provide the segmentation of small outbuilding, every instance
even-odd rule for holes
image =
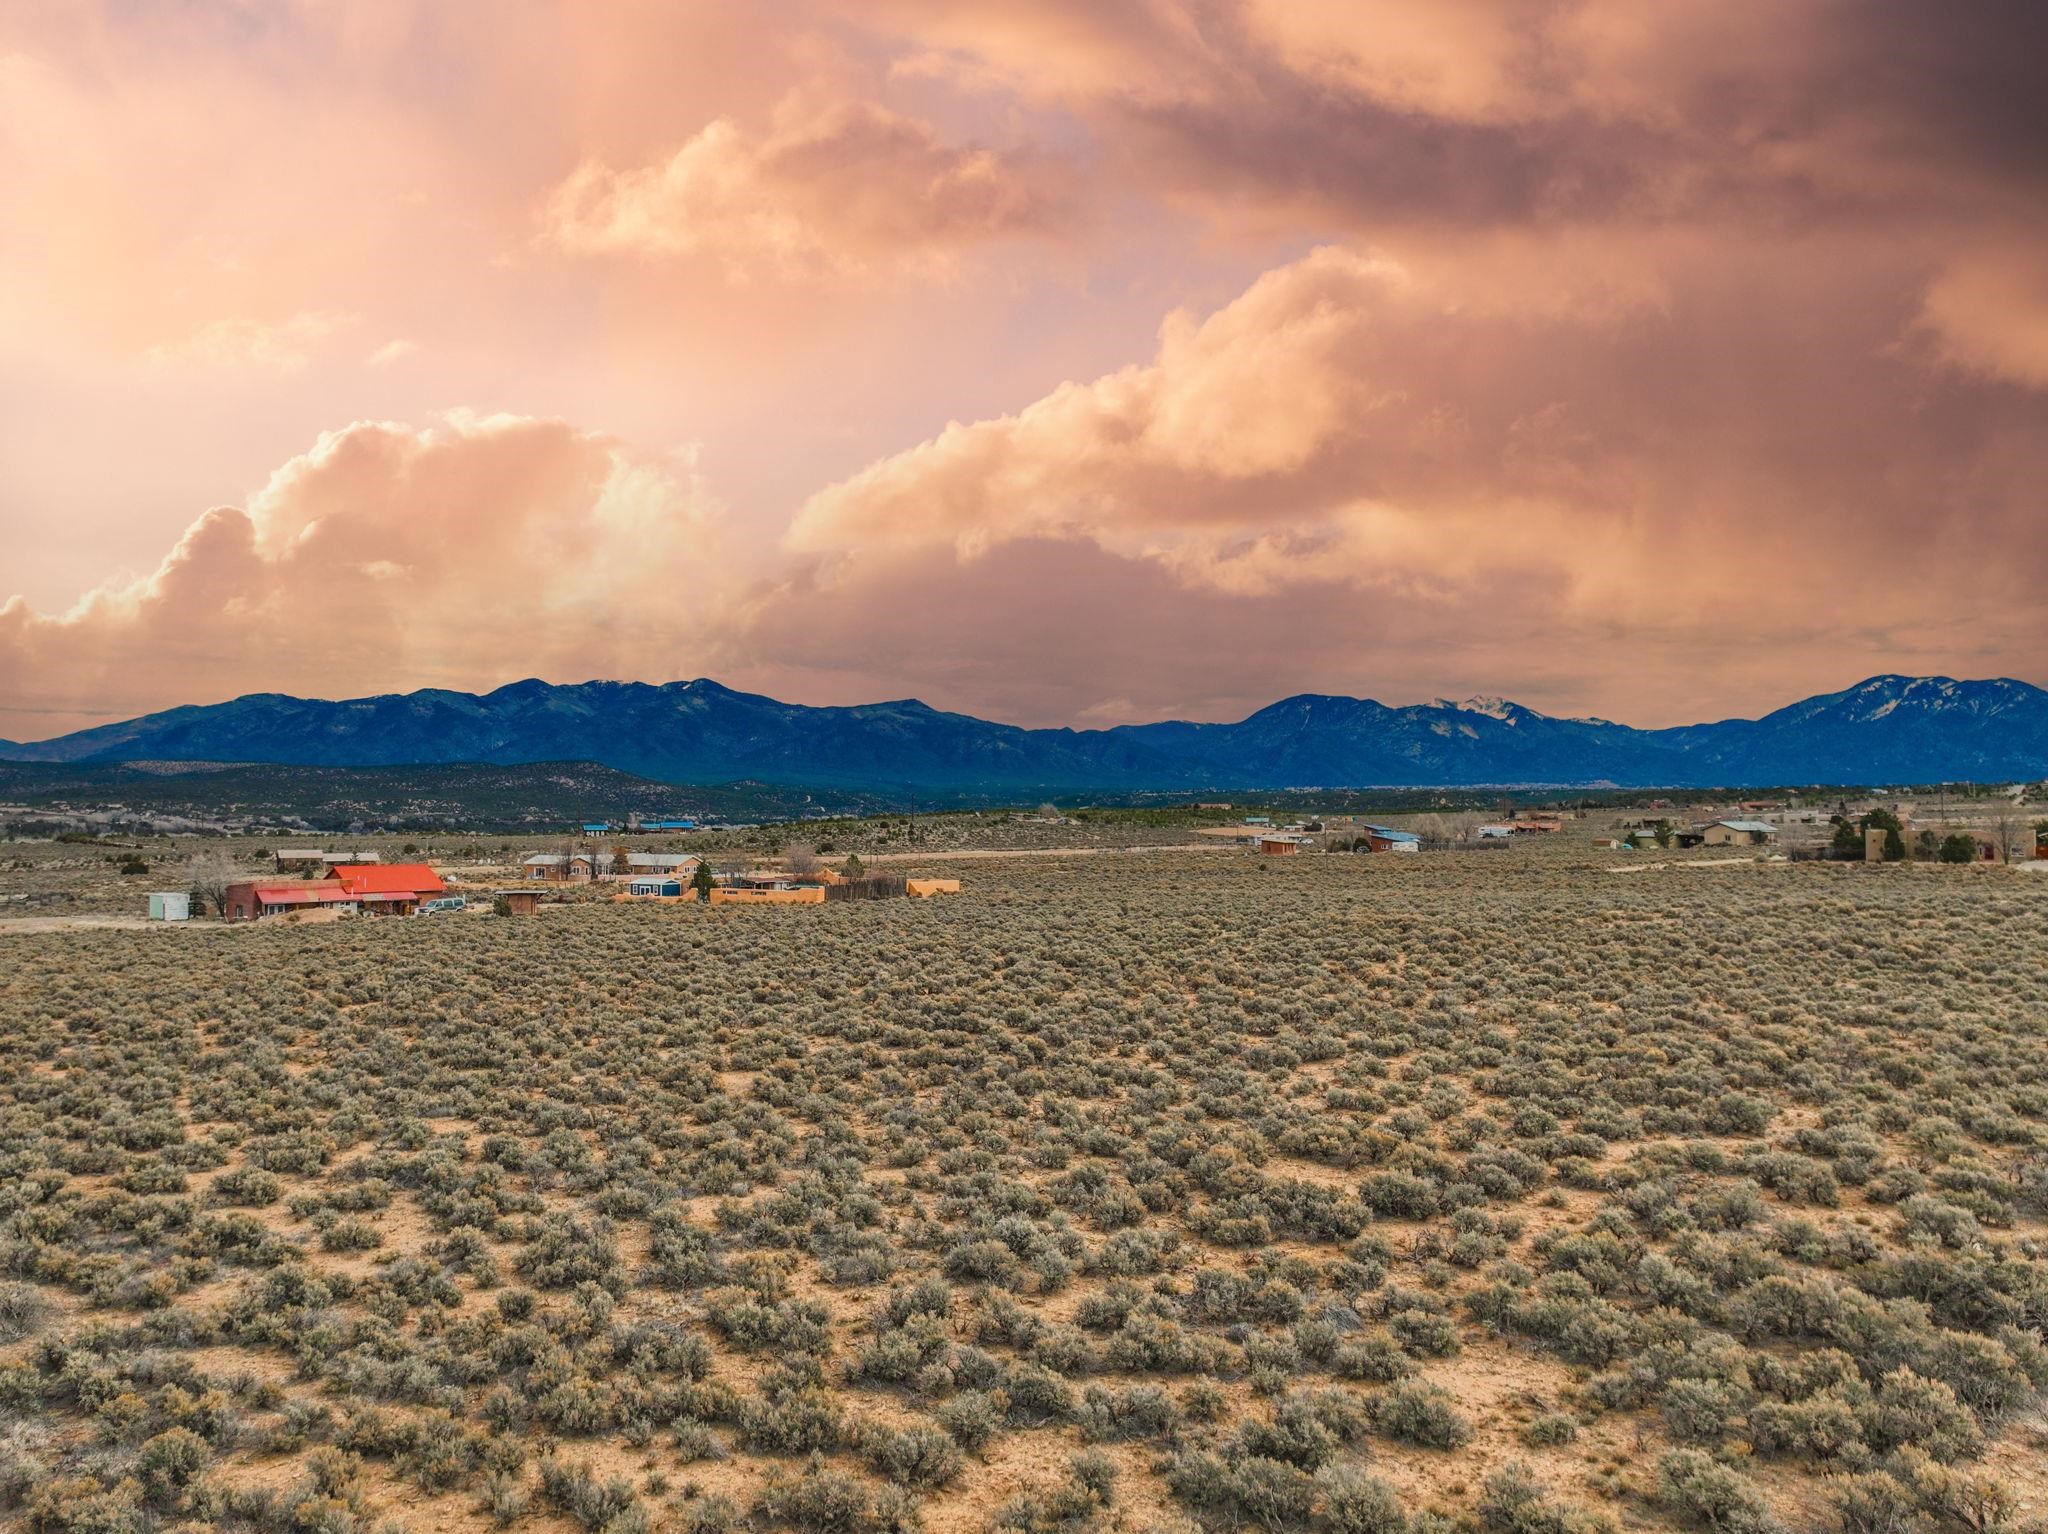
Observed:
[[[188,892],[178,891],[152,892],[148,895],[147,919],[163,921],[187,921],[190,917],[190,898]]]
[[[494,905],[498,906],[506,916],[535,917],[541,898],[541,891],[530,889],[504,889],[494,892]]]

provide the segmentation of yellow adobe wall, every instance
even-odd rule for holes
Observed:
[[[709,892],[708,900],[711,905],[730,904],[805,904],[822,903],[826,900],[824,886],[807,886],[788,890],[731,888],[715,888]]]
[[[959,879],[906,879],[906,892],[912,897],[925,898],[946,893],[958,893],[962,887]]]

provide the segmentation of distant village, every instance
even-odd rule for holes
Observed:
[[[1500,798],[1490,813],[1450,807],[1383,818],[1208,800],[1152,810],[1041,805],[1036,812],[937,812],[924,822],[979,827],[957,857],[1107,849],[1100,827],[1164,813],[1174,829],[1128,851],[1205,847],[1266,860],[1309,856],[1412,857],[1441,852],[1507,852],[1519,845],[1612,855],[1622,865],[1648,866],[1661,855],[1699,852],[1729,860],[2048,864],[2048,820],[2030,818],[2025,784],[2007,790],[1921,797],[1898,791],[1808,803],[1799,796],[1693,803],[1651,797],[1625,805],[1527,805]],[[457,861],[407,843],[403,857],[306,843],[261,849],[271,866],[262,876],[232,863],[232,849],[191,859],[228,865],[232,872],[147,894],[147,918],[171,922],[208,918],[238,924],[482,913],[532,917],[548,906],[597,903],[739,907],[940,896],[960,891],[959,880],[895,876],[868,866],[844,847],[830,862],[796,841],[774,854],[776,826],[710,822],[680,814],[576,819],[553,841],[532,836],[489,853],[472,844]],[[821,848],[861,823],[876,834],[857,849],[889,862],[912,854],[888,849],[919,840],[914,816],[884,817],[868,822],[835,822]],[[12,833],[93,846],[122,846],[106,824],[80,830],[16,822]],[[0,897],[18,905],[44,899],[31,892]],[[204,844],[192,827],[174,832]]]
[[[518,881],[478,890],[452,889],[442,874],[426,863],[383,863],[376,854],[309,848],[279,848],[271,854],[272,876],[228,880],[211,889],[202,878],[191,890],[150,892],[146,901],[151,920],[180,922],[209,914],[229,923],[334,921],[346,918],[431,916],[487,909],[502,916],[535,916],[543,903],[562,901],[569,892],[592,892],[615,903],[697,903],[709,905],[810,905],[842,900],[921,899],[960,892],[959,879],[901,877],[868,872],[854,856],[833,870],[803,848],[791,847],[784,868],[763,870],[734,865],[717,869],[697,854],[634,850],[622,845],[533,853],[518,861]],[[590,822],[578,827],[586,835],[613,834],[610,824]],[[686,826],[665,820],[632,829],[676,831]]]

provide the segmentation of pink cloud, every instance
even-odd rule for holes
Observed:
[[[879,262],[940,260],[965,247],[1001,239],[1043,236],[1066,228],[1073,212],[1061,167],[1048,156],[948,144],[927,124],[867,103],[843,102],[820,106],[793,97],[778,108],[771,132],[753,137],[728,118],[715,119],[664,160],[626,171],[586,160],[552,193],[543,216],[547,239],[575,254],[711,255],[736,277],[841,272]]]
[[[2022,534],[2021,464],[2048,470],[2032,401],[1951,389],[1934,405],[1925,373],[1908,357],[1879,355],[1905,319],[1905,293],[1888,313],[1819,260],[1798,273],[1673,261],[1663,302],[1618,311],[1601,304],[1502,308],[1469,290],[1473,270],[1415,268],[1337,247],[1267,274],[1210,316],[1170,316],[1151,361],[1057,389],[1011,413],[947,429],[810,497],[787,535],[791,551],[816,560],[823,588],[859,591],[914,566],[926,591],[1005,567],[1010,546],[1084,546],[1186,593],[1186,609],[1250,614],[1276,596],[1313,610],[1360,601],[1403,616],[1403,633],[1465,633],[1480,654],[1478,618],[1520,634],[1497,649],[1552,653],[1593,636],[1628,637],[1632,676],[1596,705],[1623,718],[1651,663],[1753,645],[1811,667],[1831,648],[1950,657],[1997,633],[1993,654],[2048,641],[2048,548]],[[1900,578],[1861,583],[1848,574],[1873,560]],[[1815,634],[1817,590],[1834,638]],[[1239,635],[1236,617],[1216,616],[1217,634]]]
[[[1492,691],[1629,718],[1732,710],[1882,668],[2037,674],[2048,640],[2038,486],[2048,467],[2048,300],[2038,214],[2048,203],[2048,122],[2034,101],[2048,12],[2020,1],[1784,5],[1777,0],[1395,0],[1353,7],[1246,0],[895,0],[532,10],[286,0],[255,8],[85,0],[0,14],[0,541],[19,600],[0,613],[0,702],[81,717],[270,686],[317,692],[698,669],[803,697],[907,693],[1038,721],[1250,706],[1276,690]],[[405,638],[317,634],[319,615],[343,598]],[[716,481],[717,579],[702,572]],[[638,449],[684,437],[703,459]],[[439,417],[451,399],[508,413]]]
[[[73,715],[94,716],[113,698],[148,707],[229,696],[253,685],[328,693],[469,682],[510,669],[629,670],[664,650],[679,657],[707,620],[703,592],[685,593],[674,572],[712,543],[715,508],[687,459],[654,457],[557,421],[455,414],[428,428],[364,422],[331,433],[277,470],[245,509],[217,507],[198,518],[150,576],[97,589],[64,614],[37,614],[17,597],[0,609],[0,733],[47,733]]]

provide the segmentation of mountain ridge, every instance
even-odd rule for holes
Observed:
[[[333,701],[257,692],[217,704],[185,705],[37,742],[0,742],[0,759],[26,762],[217,761],[353,767],[514,763],[583,759],[662,782],[697,785],[746,778],[766,783],[917,793],[1438,786],[1527,783],[1671,787],[1790,783],[2028,779],[2048,775],[2048,690],[2009,677],[1974,680],[1884,674],[1750,718],[1646,730],[1601,719],[1558,718],[1493,695],[1399,706],[1336,694],[1296,693],[1232,722],[1169,720],[1096,729],[1027,728],[937,709],[915,698],[813,707],[735,690],[713,680],[552,684],[528,677],[479,694],[438,688]]]

